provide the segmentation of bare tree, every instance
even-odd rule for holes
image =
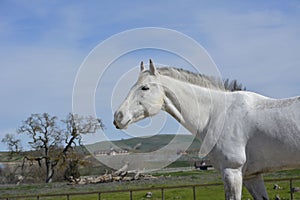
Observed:
[[[84,134],[94,133],[98,130],[104,128],[104,125],[100,119],[93,118],[92,116],[82,117],[84,116],[79,116],[76,114],[69,113],[66,118],[66,119],[61,121],[66,124],[65,137],[65,141],[66,145],[64,148],[63,153],[66,154],[68,150],[78,145],[82,145],[81,141],[83,133]]]
[[[34,157],[24,156],[23,163],[28,160],[32,162],[36,160],[41,167],[43,159],[46,169],[46,177],[45,182],[47,183],[51,182],[54,174],[55,168],[59,161],[59,157],[55,151],[58,147],[62,145],[63,137],[61,137],[61,131],[57,125],[57,117],[51,116],[47,113],[41,114],[33,114],[25,120],[18,130],[18,133],[22,134],[26,134],[32,139],[29,143],[35,151],[40,152],[39,156]]]
[[[104,125],[101,120],[102,119],[97,119],[90,116],[85,117],[81,116],[79,116],[76,114],[69,113],[66,118],[66,119],[61,121],[66,124],[65,135],[65,144],[66,144],[62,152],[63,154],[64,161],[67,161],[67,168],[65,172],[65,179],[69,179],[70,175],[74,178],[79,178],[80,175],[78,169],[79,164],[82,159],[82,156],[76,152],[75,147],[78,145],[82,146],[81,138],[82,140],[82,135],[91,133],[95,133],[96,131],[100,129],[104,129]]]
[[[6,143],[9,151],[10,152],[9,157],[9,159],[13,159],[12,158],[14,154],[19,154],[22,150],[21,141],[20,139],[16,139],[14,135],[12,134],[6,134],[4,138],[0,141],[3,143]]]
[[[24,156],[23,163],[28,162],[32,164],[36,162],[41,168],[43,164],[46,169],[46,177],[45,182],[47,183],[52,182],[53,176],[56,170],[60,167],[67,165],[67,168],[72,172],[71,175],[78,174],[78,165],[82,158],[76,151],[75,147],[81,144],[82,135],[85,134],[94,133],[99,129],[103,129],[104,125],[100,119],[96,119],[90,116],[86,117],[79,116],[71,113],[67,115],[66,120],[59,121],[57,117],[51,116],[46,113],[41,114],[33,114],[24,121],[22,125],[18,130],[18,133],[22,134],[26,134],[32,139],[29,143],[33,149],[36,155],[28,155]],[[65,127],[64,129],[61,123],[60,129],[58,125],[61,121]]]

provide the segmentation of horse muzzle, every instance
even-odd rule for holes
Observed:
[[[131,120],[130,120],[126,123],[124,125],[120,123],[118,123],[115,119],[113,122],[114,126],[115,124],[116,129],[127,129],[128,125],[130,124]]]
[[[120,129],[120,128],[114,119],[113,123],[116,128],[116,129]]]
[[[131,118],[127,119],[129,121],[126,121],[126,118],[124,120],[124,115],[122,111],[118,111],[120,112],[116,112],[114,116],[114,120],[113,123],[117,129],[126,129],[130,123],[131,121],[131,119],[129,119]]]

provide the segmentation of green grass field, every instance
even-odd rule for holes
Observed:
[[[208,187],[197,187],[195,191],[196,191],[196,199],[207,200],[220,200],[224,199],[224,193],[223,186],[212,186]],[[182,199],[184,200],[193,199],[193,192],[192,188],[182,188],[180,189],[170,189],[164,190],[164,199]],[[132,199],[140,200],[145,199],[150,199],[145,197],[146,192],[152,192],[153,195],[151,199],[155,200],[157,199],[161,199],[161,194],[162,196],[161,190],[154,190],[150,188],[148,190],[144,191],[132,192]],[[120,193],[111,193],[101,194],[101,199],[112,200],[119,200],[130,199],[130,192],[122,192]],[[285,199],[290,199],[290,194],[288,190],[284,189],[277,191],[272,191],[273,183],[267,184],[270,199],[274,199],[275,195],[279,194],[282,200]],[[92,194],[88,195],[74,195],[69,196],[69,199],[76,200],[83,200],[98,199],[98,194]],[[62,196],[60,197],[42,197],[39,199],[46,199],[61,200],[66,199],[66,196]],[[243,188],[243,199],[252,199],[248,192]],[[299,193],[294,193],[294,200],[300,199]],[[282,183],[283,187],[287,186],[288,189],[288,184]],[[36,197],[32,198],[24,198],[27,199],[36,199]],[[299,181],[297,184],[299,185]]]
[[[0,185],[0,197],[16,196],[21,195],[55,194],[86,192],[99,192],[104,191],[136,189],[147,188],[145,191],[134,191],[132,194],[133,199],[139,200],[146,199],[145,194],[149,191],[153,192],[152,200],[157,199],[161,199],[161,195],[162,193],[160,189],[157,190],[153,188],[165,187],[169,187],[181,185],[218,183],[221,183],[221,178],[219,174],[213,170],[207,171],[195,171],[183,172],[163,173],[153,174],[158,177],[158,179],[127,182],[116,182],[99,184],[79,185],[69,185],[65,183],[37,184],[27,184],[17,186],[13,185]],[[213,200],[224,199],[224,192],[222,184],[217,186],[203,187],[196,187],[195,189],[196,199]],[[283,182],[267,182],[266,185],[270,199],[274,199],[275,195],[278,193],[282,200],[290,198],[289,187],[289,181],[281,181]],[[188,188],[170,189],[164,189],[164,195],[165,199],[182,199],[184,200],[193,199],[193,191],[192,186]],[[290,171],[284,171],[265,175],[265,179],[284,178],[300,176],[300,170],[294,170]],[[101,193],[101,199],[112,200],[125,200],[130,198],[130,192],[123,192],[121,193]],[[71,195],[68,199],[77,200],[98,199],[98,194],[92,194],[88,195]],[[39,199],[55,199],[53,200],[67,199],[66,195],[56,197],[42,197]],[[243,199],[252,199],[248,192],[243,187]],[[293,187],[300,187],[300,181],[293,181]],[[279,185],[282,189],[280,190],[274,190],[273,187],[275,183]],[[294,193],[294,199],[300,200],[300,193]],[[35,197],[33,198],[24,198],[27,199],[38,199]]]
[[[159,178],[148,180],[143,180],[128,182],[117,182],[97,184],[81,185],[69,185],[65,182],[53,183],[47,184],[43,183],[37,184],[22,184],[18,186],[14,185],[0,185],[0,198],[27,195],[36,195],[35,198],[21,198],[24,199],[37,199],[37,195],[60,194],[90,192],[96,192],[96,194],[82,195],[73,195],[69,196],[69,200],[83,200],[98,199],[98,191],[101,195],[101,199],[112,200],[123,200],[130,199],[130,192],[113,193],[101,193],[103,191],[124,190],[132,190],[146,188],[144,191],[134,191],[132,194],[132,199],[139,200],[146,199],[145,194],[150,191],[153,193],[151,200],[161,199],[162,193],[160,189],[154,189],[161,187],[170,187],[182,185],[202,184],[221,183],[221,177],[219,173],[213,170],[203,171],[193,170],[186,172],[181,171],[169,173],[165,172],[151,174]],[[136,144],[141,143],[141,147],[135,151],[147,152],[154,149],[157,149],[169,142],[175,136],[169,135],[163,135],[161,136],[156,136],[146,140],[138,139],[123,140],[115,142],[117,146],[127,149],[132,149]],[[224,190],[222,184],[217,186],[212,186],[196,187],[195,190],[196,199],[207,200],[224,200]],[[289,184],[288,180],[279,182],[267,182],[266,185],[270,199],[274,199],[275,195],[279,194],[281,200],[290,199]],[[193,190],[190,186],[189,188],[169,189],[164,190],[164,199],[168,200],[175,199],[179,199],[186,200],[193,199]],[[196,139],[189,149],[190,153],[189,156],[183,156],[168,167],[173,168],[188,167],[193,166],[192,157],[197,155],[199,143]],[[264,179],[300,177],[300,170],[290,170],[273,173],[265,174]],[[80,169],[81,175],[89,175],[93,174],[97,175],[102,174],[107,167],[102,165],[95,165],[96,161],[91,167],[84,167]],[[40,197],[40,199],[59,200],[67,199],[66,196],[55,196],[50,197]],[[243,200],[252,199],[249,193],[243,187]],[[0,161],[7,162],[7,153],[3,152],[0,155]],[[293,181],[293,187],[300,187],[300,181]],[[273,189],[274,184],[278,184],[282,189],[277,191]],[[300,193],[294,193],[294,199],[300,200]],[[108,149],[110,144],[100,144],[103,149]],[[20,157],[15,156],[11,161],[19,161]],[[183,140],[190,136],[180,136],[180,140]]]

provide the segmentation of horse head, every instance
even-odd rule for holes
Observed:
[[[130,124],[151,116],[155,115],[162,109],[164,102],[164,91],[159,81],[159,74],[152,61],[150,60],[149,70],[146,70],[142,61],[140,67],[140,73],[137,82],[133,86],[129,92],[126,98],[114,115],[114,125],[119,129],[126,129],[128,126]]]

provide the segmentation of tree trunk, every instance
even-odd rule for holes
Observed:
[[[54,166],[51,161],[47,159],[46,162],[46,178],[45,182],[47,183],[51,183],[52,181],[52,180],[54,173]]]

